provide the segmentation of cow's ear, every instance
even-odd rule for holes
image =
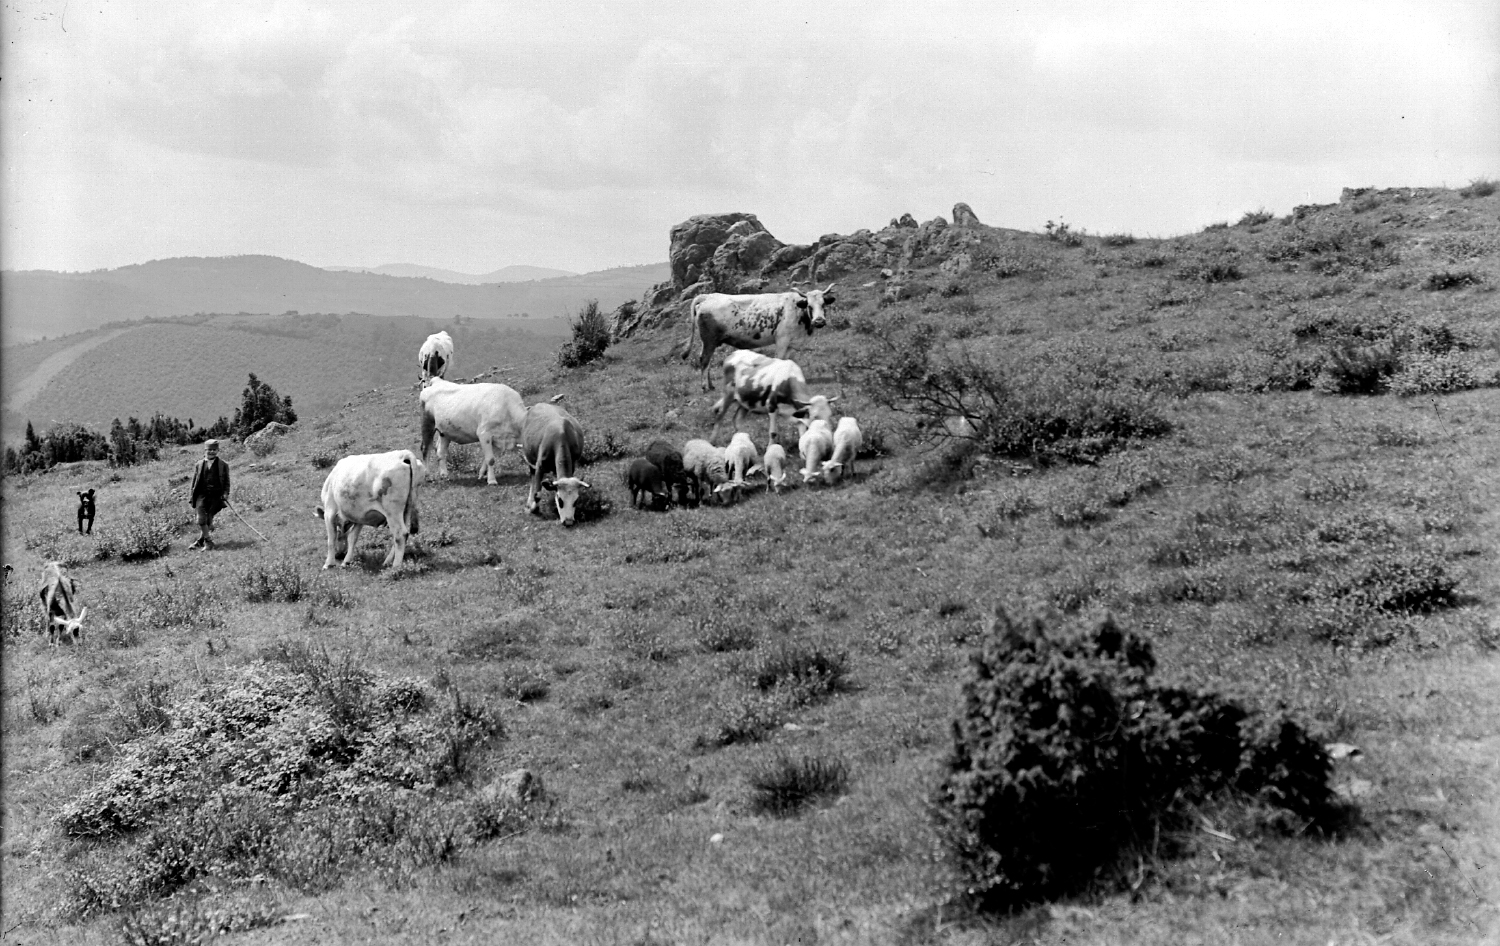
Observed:
[[[317,506],[315,509],[316,516],[320,519],[324,519],[324,511],[321,506]]]
[[[556,484],[554,480],[550,479],[544,479],[539,484],[544,490],[555,491],[556,489]]]
[[[796,301],[797,306],[802,309],[807,309],[809,306],[809,302],[807,298],[799,295],[798,299]]]
[[[826,306],[832,306],[836,301],[836,297],[825,293],[823,300],[823,304]]]

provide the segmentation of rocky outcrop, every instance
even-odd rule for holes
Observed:
[[[245,438],[244,447],[260,458],[268,455],[275,450],[277,440],[290,432],[292,428],[288,425],[272,420],[258,431]]]
[[[703,283],[713,288],[702,291],[738,292],[745,280],[757,277],[761,268],[784,244],[770,234],[753,214],[729,213],[696,216],[673,227],[670,232],[669,261],[673,286],[680,292]]]
[[[955,203],[952,211],[953,225],[957,227],[977,227],[981,225],[979,220],[970,207],[964,202]]]

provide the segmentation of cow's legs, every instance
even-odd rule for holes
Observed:
[[[331,568],[335,565],[338,533],[334,512],[330,509],[325,512],[324,518],[327,542],[327,552],[323,569]]]
[[[434,435],[438,459],[439,476],[446,479],[448,473],[446,462],[446,439],[440,431]]]
[[[340,567],[347,567],[352,564],[356,554],[356,545],[363,526],[358,523],[351,523],[346,537],[347,545],[346,553]]]
[[[485,479],[488,485],[498,485],[496,471],[498,464],[498,452],[493,436],[481,436],[480,441],[482,449],[483,459],[479,473],[479,479]]]
[[[403,561],[408,532],[403,528],[392,528],[391,548],[386,557],[385,564],[399,569]]]

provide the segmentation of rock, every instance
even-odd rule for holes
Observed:
[[[522,806],[531,801],[542,799],[545,795],[542,780],[528,769],[522,768],[506,774],[493,781],[480,790],[480,796],[483,800],[507,806]]]
[[[955,204],[952,210],[953,226],[958,227],[976,227],[981,225],[977,217],[967,203],[960,202]]]
[[[939,266],[940,271],[946,275],[955,276],[967,271],[972,267],[972,255],[966,251],[961,251],[945,259]]]
[[[1363,753],[1360,748],[1351,744],[1337,742],[1325,745],[1324,747],[1330,758],[1336,761],[1346,758],[1353,760],[1357,760],[1363,757]]]
[[[889,226],[892,228],[915,228],[919,225],[917,220],[909,213],[904,213],[898,218],[893,218]]]
[[[806,259],[817,247],[812,244],[787,244],[776,250],[762,268],[762,274],[768,274],[788,268]]]
[[[695,216],[670,228],[669,262],[673,285],[679,292],[679,298],[693,285],[706,282],[711,288],[703,291],[737,292],[744,280],[758,273],[760,269],[784,245],[770,234],[752,213],[728,213]]]
[[[710,837],[709,842],[716,845],[724,842],[724,835],[721,833],[715,833]]]
[[[244,446],[258,457],[265,457],[275,450],[277,439],[287,434],[292,428],[288,425],[273,421],[245,439]]]

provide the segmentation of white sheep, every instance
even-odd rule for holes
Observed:
[[[704,483],[709,485],[713,494],[723,501],[732,501],[738,493],[739,487],[729,481],[724,448],[715,447],[705,439],[692,439],[685,444],[682,450],[684,474],[691,479],[695,500],[702,503]]]
[[[862,445],[862,434],[855,418],[847,416],[840,420],[833,434],[833,456],[822,463],[821,470],[827,482],[831,485],[837,482],[845,465],[851,477],[855,474],[854,461],[858,452]]]
[[[759,469],[760,461],[759,453],[750,435],[743,432],[736,432],[725,450],[725,458],[731,477],[731,481],[744,486],[746,477]]]
[[[785,449],[778,443],[771,443],[762,457],[761,467],[767,476],[767,488],[772,489],[779,493],[787,484],[788,476],[786,472],[787,455]],[[749,471],[750,475],[758,471],[755,467]]]
[[[827,420],[819,419],[808,422],[799,441],[799,450],[804,462],[802,474],[804,484],[810,484],[822,475],[822,460],[831,454],[834,446],[832,430]]]

